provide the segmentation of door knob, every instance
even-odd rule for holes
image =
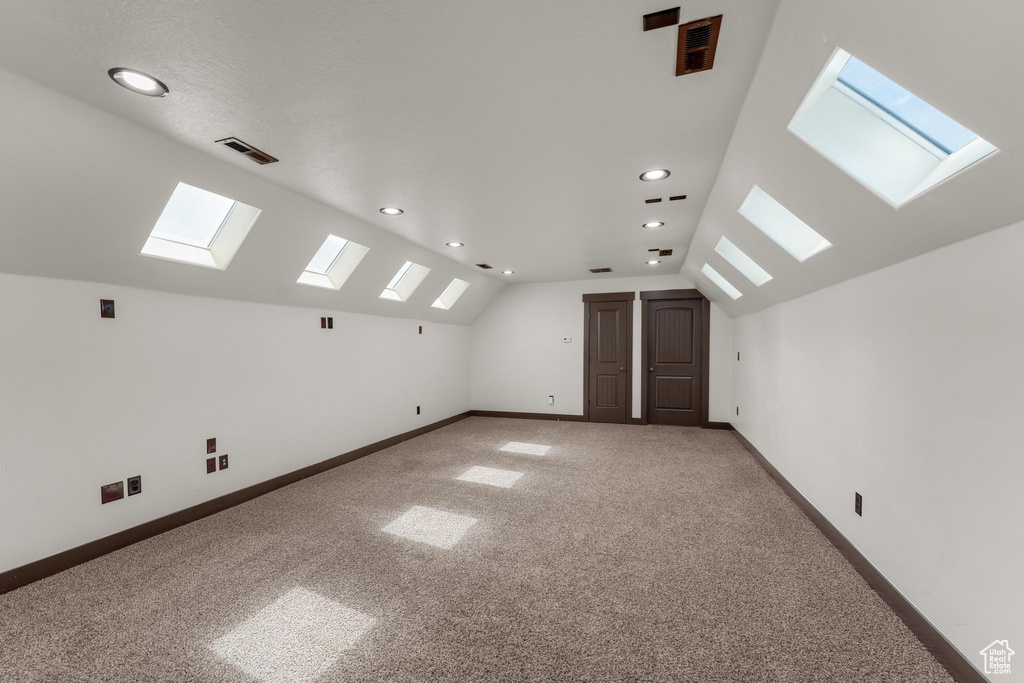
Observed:
[[[654,372],[654,368],[652,367],[650,367],[649,370],[649,372]]]
[[[620,372],[625,371],[625,366],[620,366]]]

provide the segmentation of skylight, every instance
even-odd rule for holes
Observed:
[[[734,300],[742,296],[743,294],[713,268],[709,264],[705,263],[701,270],[702,274],[708,277],[713,283]]]
[[[808,92],[789,125],[789,129],[864,185],[896,207],[918,196],[998,149],[961,124],[855,57],[839,48]]]
[[[328,237],[307,266],[305,270],[309,272],[321,274],[326,274],[349,244],[348,240],[333,235],[329,235]]]
[[[837,81],[848,87],[906,125],[947,154],[960,150],[978,136],[952,119],[856,58],[851,56],[839,75]]]
[[[179,182],[151,234],[159,238],[206,249],[210,247],[235,205],[236,201]]]
[[[407,260],[380,295],[381,298],[405,303],[431,270],[426,267]]]
[[[455,304],[470,285],[467,281],[455,277],[441,295],[435,301],[431,307],[449,310]]]
[[[178,183],[141,252],[145,255],[222,269],[226,267],[260,214],[260,210],[214,193],[182,183]]]
[[[341,288],[358,265],[369,249],[364,246],[334,235],[329,235],[300,276],[298,283],[338,290]]]
[[[728,262],[758,287],[771,280],[773,277],[723,235],[714,250],[725,258]]]
[[[738,211],[766,235],[801,263],[833,245],[759,187],[754,185]]]

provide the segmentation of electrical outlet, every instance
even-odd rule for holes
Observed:
[[[207,438],[207,454],[213,454],[216,452],[217,448],[216,442],[216,438]]]
[[[418,334],[422,335],[423,333],[423,326],[421,325],[417,327],[419,328]]]
[[[739,408],[737,405],[736,410],[736,415],[739,416]]]
[[[548,398],[548,405],[554,405],[554,397],[553,395],[549,395]]]
[[[118,482],[102,486],[101,487],[101,504],[106,504],[124,498],[124,490],[123,481]]]
[[[207,474],[214,473],[217,471],[217,460],[214,456],[210,458],[206,459],[206,470]]]
[[[139,494],[142,492],[141,474],[137,476],[129,477],[127,480],[127,495],[131,496]]]
[[[229,465],[228,454],[224,454],[219,457],[219,469],[222,470],[227,469]]]
[[[326,329],[327,327],[327,318],[325,317],[321,317],[320,320],[320,325],[321,329]]]
[[[421,408],[422,407],[418,406],[416,408],[416,414],[419,415],[421,414]]]
[[[860,493],[855,492],[855,512],[857,515],[862,516],[862,497]]]
[[[332,330],[333,328],[333,317],[328,317],[327,320],[327,329]]]
[[[102,299],[101,298],[100,303],[101,318],[115,318],[115,304],[114,300]]]

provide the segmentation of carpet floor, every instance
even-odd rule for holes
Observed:
[[[727,431],[651,426],[602,425],[473,417],[0,596],[0,681],[36,682],[121,681],[331,682],[603,681],[784,682],[951,681],[942,667]]]

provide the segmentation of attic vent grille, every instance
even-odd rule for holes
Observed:
[[[713,69],[722,18],[723,15],[719,15],[680,25],[677,48],[676,76],[679,76]]]
[[[612,272],[612,268],[608,267],[601,268],[594,268],[588,269],[592,273],[605,273]]]
[[[478,263],[480,264],[476,264],[476,266],[482,269],[493,269],[493,266],[490,265],[485,263]]]
[[[689,52],[699,47],[705,47],[709,46],[712,34],[712,25],[709,23],[704,25],[698,26],[685,32],[685,50]]]
[[[278,159],[234,137],[222,139],[215,141],[215,142],[242,154],[259,164],[263,165],[279,161]]]

